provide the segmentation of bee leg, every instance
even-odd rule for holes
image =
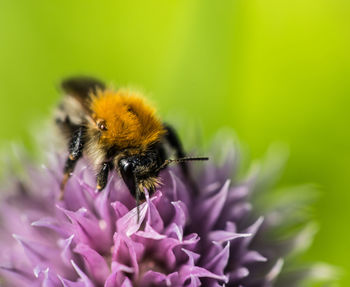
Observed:
[[[178,158],[182,158],[186,156],[181,142],[176,132],[170,125],[164,123],[164,127],[166,131],[166,135],[165,136],[167,141],[174,150],[175,150],[177,159]],[[193,191],[194,195],[198,195],[199,193],[198,188],[190,174],[189,168],[186,162],[182,162],[180,165],[182,172],[184,176],[187,180]]]
[[[136,204],[137,212],[137,224],[139,223],[140,219],[140,191],[138,187],[135,193]]]
[[[65,164],[63,172],[64,172],[63,178],[61,182],[60,189],[60,194],[59,199],[62,200],[64,196],[64,192],[65,186],[69,179],[76,165],[77,161],[81,158],[84,146],[84,141],[85,129],[83,126],[79,126],[74,132],[69,144],[69,155],[65,163]]]
[[[185,153],[183,149],[182,144],[174,128],[167,124],[164,124],[164,127],[166,131],[166,139],[170,146],[175,149],[176,153],[176,155],[178,158],[185,157]]]
[[[108,179],[108,175],[109,171],[112,167],[112,163],[110,162],[106,162],[102,163],[99,173],[97,175],[96,182],[97,180],[97,185],[96,187],[98,191],[102,191],[105,187],[107,183]]]
[[[136,183],[135,189],[130,192],[134,195],[136,203],[137,217],[137,223],[141,222],[140,221],[140,203],[145,200],[145,193],[140,190],[139,184],[136,178],[134,180]]]

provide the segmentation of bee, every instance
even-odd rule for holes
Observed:
[[[65,186],[71,175],[78,161],[84,154],[92,165],[96,173],[96,189],[101,192],[107,184],[109,172],[114,169],[118,172],[132,195],[136,200],[137,212],[139,220],[139,201],[145,199],[145,189],[151,197],[160,183],[158,176],[160,171],[164,169],[171,163],[180,163],[183,175],[195,189],[195,185],[189,173],[186,161],[197,160],[208,160],[208,157],[186,157],[181,143],[174,129],[169,125],[162,122],[158,117],[154,108],[148,104],[143,96],[128,89],[122,89],[114,90],[106,88],[105,84],[97,79],[86,77],[74,77],[62,81],[61,88],[65,94],[56,111],[55,121],[61,132],[67,140],[69,154],[64,165],[60,196],[63,200]],[[172,150],[175,158],[169,158]]]

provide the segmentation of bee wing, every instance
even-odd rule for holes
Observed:
[[[79,76],[81,77],[76,77],[68,78],[62,81],[61,86],[63,90],[66,94],[71,96],[75,98],[77,100],[86,108],[89,102],[89,95],[92,93],[96,93],[97,90],[104,90],[106,85],[102,82],[94,78],[90,77]]]
[[[100,81],[96,79],[89,77],[73,77],[65,79],[61,84],[61,87],[65,94],[65,95],[55,112],[55,119],[56,123],[64,135],[65,135],[69,138],[78,127],[85,124],[87,120],[93,122],[91,118],[89,107],[90,101],[90,93],[96,93],[97,90],[101,90],[105,89],[105,85]]]

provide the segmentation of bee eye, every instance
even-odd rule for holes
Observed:
[[[98,129],[105,131],[107,130],[106,122],[103,120],[99,120],[97,123]]]
[[[134,165],[129,161],[125,159],[122,159],[119,163],[120,171],[123,179],[128,188],[132,194],[135,194],[135,181],[133,172],[134,170]]]
[[[133,165],[127,161],[125,160],[121,160],[121,164],[120,162],[121,168],[124,174],[129,175],[131,175],[133,170]]]

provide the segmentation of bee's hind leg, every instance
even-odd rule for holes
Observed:
[[[64,194],[65,186],[69,179],[76,165],[77,161],[81,158],[84,146],[85,140],[85,127],[81,126],[79,126],[74,132],[72,137],[69,143],[69,155],[65,163],[63,172],[64,172],[63,178],[61,182],[60,189],[60,194],[59,199],[62,200],[64,196]]]

